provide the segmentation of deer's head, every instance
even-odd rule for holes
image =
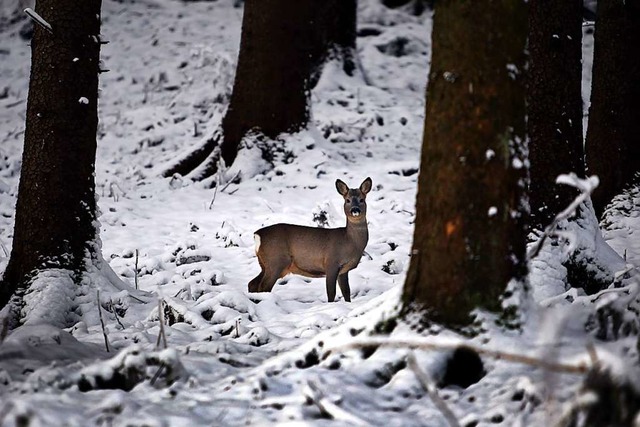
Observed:
[[[350,189],[346,183],[339,179],[336,180],[336,188],[339,194],[343,196],[344,200],[344,211],[348,221],[357,223],[359,222],[366,221],[366,211],[367,207],[366,202],[366,195],[371,189],[372,185],[372,181],[370,178],[366,178],[358,188]]]

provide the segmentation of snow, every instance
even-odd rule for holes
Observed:
[[[185,3],[172,0],[147,0],[132,2],[103,2],[103,32],[110,40],[100,55],[113,71],[100,75],[100,122],[96,173],[102,257],[91,264],[78,287],[65,270],[48,270],[34,278],[22,312],[31,319],[0,343],[0,425],[15,425],[24,417],[34,425],[139,425],[162,426],[220,425],[448,425],[406,362],[410,351],[428,376],[439,382],[452,348],[460,344],[534,357],[548,356],[557,363],[589,365],[586,343],[594,338],[583,329],[597,305],[623,304],[634,289],[628,266],[640,265],[640,245],[632,233],[640,227],[636,191],[625,192],[605,218],[603,238],[592,211],[560,226],[561,238],[545,245],[531,263],[530,294],[513,291],[525,310],[526,326],[519,332],[501,329],[485,314],[487,331],[472,340],[433,325],[422,336],[401,322],[376,352],[346,348],[374,333],[395,316],[410,258],[424,111],[424,96],[431,46],[429,13],[417,17],[374,0],[358,1],[360,73],[345,77],[337,63],[329,63],[312,95],[312,127],[265,143],[284,145],[294,160],[275,159],[273,167],[259,159],[255,135],[246,137],[236,162],[213,178],[218,184],[215,190],[184,177],[160,178],[162,170],[214,135],[228,105],[233,84],[242,13],[231,0]],[[255,254],[254,230],[279,222],[331,227],[344,226],[343,202],[333,186],[337,177],[355,187],[368,175],[374,183],[367,199],[370,239],[360,265],[350,273],[353,302],[326,303],[325,280],[288,276],[278,282],[271,293],[248,294],[246,283],[260,271]],[[559,404],[572,399],[584,376],[573,373],[549,373],[540,368],[483,355],[486,376],[466,389],[450,385],[438,392],[463,425],[543,425],[559,413]],[[11,247],[29,73],[30,47],[18,34],[27,20],[0,21],[0,95],[0,149],[0,271],[5,269]],[[567,262],[572,248],[580,248],[585,263],[601,260],[594,273],[616,285],[594,296],[568,284]],[[597,354],[617,375],[626,370],[636,342],[631,337],[597,343]],[[405,345],[392,347],[393,342],[429,344],[429,350],[411,350]],[[100,310],[111,351],[105,349]],[[0,13],[11,14],[13,9],[0,2]],[[488,216],[497,215],[497,207],[489,207]],[[487,161],[496,155],[487,149]],[[576,185],[589,184],[562,178]]]

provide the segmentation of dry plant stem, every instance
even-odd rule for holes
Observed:
[[[220,191],[223,192],[239,177],[242,171],[240,170],[228,181],[227,182],[224,187],[222,187]]]
[[[115,319],[117,322],[122,328],[122,329],[126,329],[125,328],[118,315],[116,311],[116,309],[113,303],[113,301],[110,301],[110,305],[111,311],[114,315]]]
[[[340,353],[351,350],[366,348],[373,346],[377,346],[389,348],[414,349],[441,351],[465,348],[480,354],[497,360],[501,360],[528,365],[556,372],[574,374],[583,374],[589,371],[590,367],[584,364],[573,365],[569,364],[556,363],[529,356],[488,349],[461,342],[441,343],[433,343],[415,340],[386,339],[372,338],[364,340],[357,340],[347,344],[327,349],[323,357],[327,357],[330,353]]]
[[[137,248],[135,251],[135,264],[134,275],[135,289],[137,290],[139,289],[138,282],[138,268],[139,252]]]
[[[413,350],[408,355],[407,360],[408,366],[414,373],[416,377],[433,402],[437,409],[440,411],[451,427],[461,427],[456,417],[443,399],[439,396],[438,392],[434,386],[433,382],[428,373],[421,369],[418,364]]]
[[[209,205],[209,210],[211,210],[215,201],[219,185],[219,183],[217,183],[214,190],[214,194],[212,199]]]
[[[316,384],[312,381],[308,381],[307,386],[304,391],[305,396],[313,402],[320,410],[324,414],[338,421],[343,421],[353,426],[368,426],[369,423],[344,410],[328,400]]]
[[[106,328],[103,317],[100,299],[100,292],[101,291],[97,290],[97,302],[99,314],[99,317],[101,325],[105,343],[106,351],[110,353],[110,347],[106,330]]]
[[[162,339],[163,347],[165,350],[167,347],[167,343],[164,326],[163,300],[159,298],[158,303],[159,328],[159,333],[156,345],[157,348],[159,348]]]
[[[150,385],[154,385],[156,381],[157,381],[165,367],[165,363],[161,363],[158,369],[152,378],[150,382]]]
[[[3,242],[1,240],[0,242],[0,246],[2,249],[5,255],[5,257],[9,257],[9,252],[7,248]]]

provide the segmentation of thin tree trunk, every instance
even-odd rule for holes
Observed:
[[[584,177],[584,152],[582,138],[582,110],[581,87],[582,74],[581,51],[582,25],[582,0],[532,0],[529,4],[529,32],[528,47],[529,53],[527,122],[529,138],[531,227],[542,229],[550,223],[556,215],[568,206],[578,193],[570,187],[555,185],[557,175],[572,172]]]
[[[435,4],[432,65],[429,78],[424,134],[418,190],[412,258],[404,288],[403,301],[405,311],[419,310],[425,318],[454,327],[471,323],[470,311],[480,307],[493,310],[499,309],[499,298],[511,278],[523,276],[526,272],[524,258],[525,242],[523,190],[526,169],[525,94],[522,74],[525,69],[525,44],[527,33],[527,9],[524,1],[465,1],[443,0]]]
[[[594,191],[592,198],[596,214],[601,216],[607,204],[629,184],[640,167],[640,0],[598,0],[597,17],[594,39],[594,54],[591,105],[586,140],[587,173],[599,175],[601,185]]]
[[[67,269],[77,272],[83,269],[88,251],[93,251],[96,237],[96,213],[94,169],[96,147],[98,76],[99,68],[100,0],[37,0],[36,11],[53,27],[53,35],[36,24],[32,45],[32,64],[29,90],[24,148],[11,256],[0,287],[0,307],[5,306],[17,289],[25,286],[30,278],[38,271],[49,268]]]

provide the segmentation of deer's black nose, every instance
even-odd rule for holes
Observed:
[[[352,207],[350,213],[351,211],[351,215],[355,216],[359,216],[361,213],[361,209],[358,207]]]

